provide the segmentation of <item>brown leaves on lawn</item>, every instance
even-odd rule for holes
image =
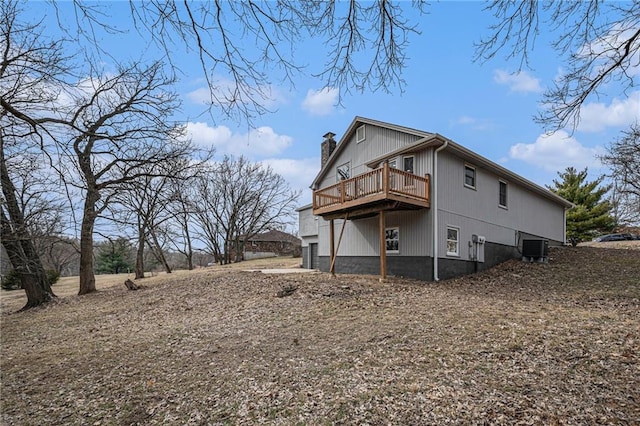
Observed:
[[[76,424],[81,425],[186,424],[639,424],[640,416],[640,251],[579,248],[553,249],[548,265],[510,261],[477,275],[433,283],[392,278],[382,283],[374,276],[313,274],[265,275],[251,271],[195,272],[145,283],[145,292],[130,292],[120,285],[90,296],[66,298],[46,309],[2,316],[2,424]]]

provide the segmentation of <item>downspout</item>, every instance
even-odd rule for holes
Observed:
[[[563,207],[563,246],[566,246],[567,244],[566,233],[567,229],[566,224],[567,210],[566,206],[564,209]]]
[[[437,190],[438,186],[437,177],[437,163],[438,153],[446,148],[448,144],[448,140],[445,140],[444,144],[435,150],[434,149],[433,168],[432,172],[433,178],[433,231],[433,281],[439,281],[438,266],[438,199]]]

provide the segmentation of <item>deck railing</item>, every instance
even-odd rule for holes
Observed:
[[[333,185],[314,191],[313,198],[313,209],[319,209],[334,206],[338,207],[346,203],[359,200],[365,203],[369,197],[386,198],[391,194],[397,195],[421,201],[429,201],[429,175],[422,177],[398,169],[390,168],[386,162],[382,167],[339,182]]]

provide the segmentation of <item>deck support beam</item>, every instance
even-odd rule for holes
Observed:
[[[334,242],[335,238],[334,225],[334,219],[331,219],[329,225],[329,238],[330,260],[330,270],[329,272],[333,275],[331,276],[335,276],[335,261],[334,263],[335,257],[335,246]]]
[[[335,276],[335,262],[342,238],[344,231],[349,216],[348,212],[344,217],[343,220],[340,233],[338,240],[337,246],[335,248],[335,255],[332,248],[332,255],[330,260],[331,262],[330,266],[330,270],[333,276]],[[334,223],[332,219],[331,224]],[[333,235],[333,230],[331,232]],[[333,241],[333,236],[332,239]]]
[[[380,272],[381,280],[385,280],[387,275],[386,254],[386,230],[385,211],[382,209],[379,213],[379,234],[380,256]]]

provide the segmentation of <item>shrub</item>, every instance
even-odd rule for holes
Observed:
[[[58,281],[60,277],[60,273],[59,272],[55,270],[49,269],[50,270],[46,270],[46,275],[50,285],[53,285]]]
[[[7,274],[3,276],[0,282],[1,289],[9,291],[12,290],[17,290],[21,288],[21,284],[19,276],[16,271],[12,269]]]
[[[22,287],[18,273],[13,269],[8,273],[2,277],[0,284],[1,289],[9,291],[21,289]],[[58,281],[60,277],[60,273],[54,270],[46,270],[46,277],[50,285],[54,284]]]

